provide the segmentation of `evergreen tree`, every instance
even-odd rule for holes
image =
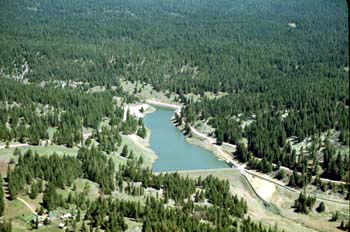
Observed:
[[[31,199],[35,199],[37,196],[39,192],[39,188],[38,184],[40,184],[35,182],[31,184],[31,187],[29,195]]]
[[[86,227],[85,222],[82,222],[81,232],[88,232],[87,228]]]
[[[122,148],[121,156],[126,157],[128,157],[128,149],[127,145],[124,145],[123,150]]]
[[[53,210],[54,209],[60,205],[58,204],[60,204],[58,195],[56,191],[56,189],[52,183],[48,183],[48,184],[43,196],[43,206],[49,211]]]
[[[325,206],[324,202],[321,202],[317,208],[316,207],[317,212],[321,213],[325,211]]]
[[[0,217],[4,215],[5,205],[4,193],[3,188],[3,180],[1,174],[0,176]]]

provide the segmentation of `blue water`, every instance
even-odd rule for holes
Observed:
[[[151,141],[150,148],[155,151],[158,157],[153,165],[153,171],[157,172],[164,171],[173,171],[186,170],[205,169],[226,168],[228,167],[225,162],[219,160],[210,152],[197,146],[192,145],[186,142],[184,136],[181,131],[176,128],[171,122],[170,119],[175,114],[173,110],[161,108],[157,108],[157,111],[147,115],[144,119],[144,122],[147,128],[151,129]]]

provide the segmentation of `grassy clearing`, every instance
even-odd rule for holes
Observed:
[[[138,81],[133,83],[129,81],[122,81],[121,83],[123,90],[138,97],[143,100],[150,99],[156,99],[161,102],[168,103],[174,103],[175,99],[175,97],[180,97],[178,96],[180,95],[171,93],[168,91],[155,91],[151,85],[149,84],[142,84],[142,83]],[[220,98],[221,97],[227,95],[227,93],[221,92],[217,92],[219,93],[215,94],[211,92],[206,92],[205,91],[204,96],[210,99]],[[192,97],[193,101],[197,101],[201,99],[201,96],[198,94],[194,94],[190,93],[185,95],[185,96],[190,99]],[[137,91],[135,94],[135,88],[137,85]]]
[[[29,148],[33,150],[33,152],[37,152],[40,155],[45,155],[54,153],[54,152],[59,155],[73,155],[73,156],[77,155],[78,151],[78,149],[77,147],[69,148],[66,147],[61,145],[50,145],[46,146],[32,146],[20,149],[23,151],[21,152],[26,152]]]
[[[8,206],[6,209],[6,219],[11,219],[14,231],[22,232],[31,230],[31,222],[34,218],[34,216],[31,212],[23,203],[18,200],[8,201]],[[99,196],[98,184],[85,179],[80,178],[74,181],[75,188],[74,192],[77,193],[83,192],[90,200],[96,200]],[[63,222],[60,216],[66,213],[71,213],[75,214],[75,206],[70,206],[70,209],[62,208],[58,208],[52,211],[51,224],[47,226],[40,227],[37,231],[61,231],[63,230],[58,228],[59,223]],[[142,205],[145,201],[145,196],[133,196],[129,195],[124,192],[123,193],[116,191],[112,195],[114,198],[133,201],[140,201]],[[142,227],[142,223],[136,222],[127,218],[126,217],[126,222],[128,226],[128,231],[141,231]],[[40,194],[37,199],[32,200],[27,196],[21,196],[21,198],[28,202],[30,205],[34,206],[39,207],[42,200],[42,194]],[[62,195],[67,199],[69,192],[73,191],[73,187],[67,187],[65,190],[57,189],[58,194]],[[77,224],[77,232],[81,226],[81,222]],[[147,190],[145,194],[150,194]],[[82,211],[83,214],[86,211]]]
[[[215,93],[206,91],[205,93],[204,91],[204,97],[206,97],[211,100],[214,99],[216,99],[224,96],[228,94],[224,92],[218,92],[216,95]],[[201,99],[201,96],[198,94],[189,93],[189,94],[184,95],[188,98],[192,98],[194,102],[195,102]]]
[[[74,181],[76,188],[75,192],[83,192],[85,191],[87,196],[90,200],[94,200],[98,198],[99,196],[99,191],[98,184],[89,180],[81,178],[79,178]]]
[[[77,147],[69,148],[59,145],[50,145],[46,146],[32,146],[18,147],[18,148],[22,153],[22,154],[26,152],[30,149],[34,152],[36,152],[40,155],[44,155],[51,154],[55,152],[59,155],[77,155],[78,149]],[[13,153],[15,149],[16,148],[6,148],[4,149],[0,149],[0,160],[7,159],[5,158],[13,157]]]
[[[142,156],[144,161],[144,165],[150,168],[151,168],[153,163],[156,158],[156,154],[150,149],[145,145],[147,144],[142,144],[138,142],[136,142],[128,136],[124,135],[122,135],[122,144],[119,148],[118,153],[121,153],[123,147],[126,145],[128,146],[129,150],[132,150],[134,154],[134,156],[138,158],[140,156]]]
[[[33,213],[20,201],[19,200],[7,201],[6,199],[5,218],[5,219],[13,221],[12,222],[12,227],[14,232],[30,231],[31,227],[30,222],[34,217]]]
[[[136,222],[127,218],[126,217],[126,221],[125,219],[127,226],[128,224],[128,230],[127,228],[126,232],[141,232],[142,230],[142,223],[138,222]]]
[[[35,199],[31,199],[28,195],[23,196],[19,196],[28,203],[30,204],[33,209],[39,209],[42,202],[43,197],[43,193],[40,193]]]
[[[147,148],[147,142],[149,139],[149,130],[148,132],[148,137],[144,140],[136,141],[129,136],[122,135],[122,143],[118,151],[114,154],[109,155],[115,162],[117,168],[118,164],[125,163],[127,159],[119,156],[124,145],[129,146],[129,151],[133,149],[135,157],[142,156],[144,160],[145,166],[151,167],[156,156],[155,156],[154,152]],[[13,231],[27,231],[31,229],[30,221],[33,219],[33,214],[22,202],[18,200],[7,201],[7,205],[6,218],[12,220],[13,227]],[[62,195],[64,198],[68,198],[69,192],[73,191],[77,193],[82,192],[91,200],[94,200],[100,196],[99,189],[97,184],[86,179],[80,178],[74,181],[75,190],[73,186],[62,189],[57,189],[58,194]],[[46,146],[38,146],[18,147],[23,154],[30,149],[42,155],[49,155],[55,152],[59,155],[77,155],[78,148],[67,148],[63,146],[53,145]],[[15,148],[9,148],[7,149],[0,149],[0,164],[4,163],[4,171],[7,171],[7,165],[12,158],[16,162],[19,157],[14,157],[13,154]],[[144,196],[131,196],[124,193],[115,192],[113,196],[120,199],[133,200],[143,202],[145,201]],[[31,199],[27,196],[19,196],[24,200],[30,204],[34,209],[39,208],[42,201],[42,194],[40,194],[35,200]],[[61,222],[59,218],[53,220],[51,225],[39,228],[37,231],[61,231],[63,230],[58,228],[58,224]],[[128,220],[127,221],[129,227],[128,231],[141,231],[142,225],[143,224]],[[58,216],[66,212],[70,212],[71,209],[62,209],[60,208],[52,212]],[[55,130],[54,128],[50,128],[48,132],[51,137]],[[146,194],[150,194],[146,190]]]
[[[15,200],[9,201],[6,200],[5,217],[8,219],[14,219],[19,216],[33,215],[31,211],[26,207],[24,205],[22,202],[16,199]]]
[[[168,92],[161,91],[157,91],[153,90],[153,87],[149,84],[142,84],[142,83],[138,81],[133,83],[129,81],[122,81],[121,83],[123,90],[138,97],[142,100],[151,99],[156,99],[159,101],[167,103],[173,103],[176,95],[172,94],[171,94],[167,91]],[[138,90],[135,94],[135,89],[136,85]]]
[[[62,232],[63,230],[59,228],[58,227],[56,224],[52,224],[50,225],[41,227],[38,229],[34,231],[43,232],[48,232],[46,231],[55,232]]]
[[[123,192],[116,191],[112,193],[113,197],[117,199],[120,199],[128,201],[136,201],[134,202],[140,201],[141,205],[143,202],[144,204],[146,200],[144,196],[133,196],[128,194],[124,192]]]
[[[338,150],[336,151],[340,151],[342,155],[346,155],[349,154],[349,147],[347,146],[342,145],[339,141],[339,137],[340,131],[330,130],[329,131],[321,133],[321,136],[317,139],[318,141],[317,145],[318,147],[317,152],[318,150],[318,158],[322,158],[322,154],[321,150],[325,147],[325,142],[328,137],[330,143]],[[292,149],[294,149],[298,152],[296,153],[299,154],[302,147],[306,154],[308,154],[308,148],[310,148],[312,143],[312,141],[311,137],[306,137],[303,141],[297,142],[299,141],[293,141],[296,139],[288,138],[291,143]]]

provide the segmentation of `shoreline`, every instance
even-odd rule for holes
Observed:
[[[148,99],[150,100],[146,100],[145,102],[151,105],[160,107],[169,108],[167,109],[181,110],[182,106],[180,105],[173,104],[169,103],[166,103],[154,100]]]
[[[125,135],[132,143],[140,149],[144,151],[144,155],[140,155],[149,160],[149,162],[148,167],[152,168],[155,161],[159,158],[155,151],[150,148],[151,140],[151,130],[145,126],[146,130],[146,134],[145,138],[143,138],[139,136],[135,133],[127,135]],[[150,114],[156,111],[157,109],[151,105],[146,103],[138,102],[140,103],[132,104],[128,105],[127,103],[125,106],[125,112],[128,110],[131,110],[131,115],[137,118],[143,118],[149,114]],[[141,107],[147,108],[143,112],[138,113]],[[124,121],[125,119],[125,113],[124,114]]]
[[[197,146],[210,152],[220,161],[224,162],[228,167],[229,168],[233,168],[237,166],[234,163],[234,167],[231,166],[227,161],[227,157],[220,152],[220,148],[216,147],[217,146],[211,143],[210,143],[205,139],[198,136],[196,134],[194,137],[192,133],[190,137],[187,135],[183,134],[186,142],[192,145]],[[182,132],[183,128],[184,130],[184,126],[183,124],[179,125],[175,125],[177,124],[173,122],[174,117],[172,117],[171,120],[172,125]],[[191,132],[192,132],[192,128],[191,127]]]
[[[261,173],[251,169],[246,169],[246,164],[242,164],[231,155],[231,150],[235,151],[237,146],[225,142],[221,145],[215,144],[216,140],[215,138],[209,137],[205,134],[202,133],[192,126],[190,126],[191,133],[191,137],[185,134],[185,141],[190,144],[203,148],[212,153],[217,159],[226,163],[230,167],[239,169],[242,173],[260,177],[260,178],[265,179],[277,185],[282,186],[287,189],[291,191],[296,191],[292,188],[289,188],[284,182],[276,179],[267,174]],[[166,108],[170,109],[174,109],[177,114],[181,111],[181,107],[177,105],[173,104],[166,103],[154,100],[146,100],[147,103],[152,105]],[[174,117],[172,117],[171,122],[174,126],[182,132],[185,124],[177,125],[173,122]],[[330,181],[336,183],[339,181],[334,181]],[[323,180],[323,178],[320,179]]]
[[[224,152],[214,144],[210,143],[207,142],[205,138],[201,138],[200,136],[195,136],[189,137],[185,135],[182,133],[185,138],[185,142],[186,142],[192,145],[197,146],[210,152],[220,161],[224,162],[227,166],[227,168],[234,168],[238,166],[240,166],[239,165],[235,163],[233,164],[230,160],[227,160],[227,156],[222,153]],[[181,111],[182,106],[174,104],[149,99],[144,102],[148,104],[153,108],[151,112],[144,113],[144,115],[152,113],[156,111],[157,109],[152,107],[152,106],[157,107],[176,110],[174,111],[177,112]],[[151,129],[147,128],[146,127],[148,133],[147,134],[146,138],[142,140],[148,139],[147,140],[147,146],[144,148],[152,150],[155,153],[150,147],[150,145]],[[176,125],[173,120],[174,120],[174,116],[170,118],[170,120],[172,125],[182,132],[184,125]],[[152,163],[152,167],[155,160],[159,158],[156,154],[156,158]],[[191,126],[191,133],[193,129]],[[183,170],[186,171],[192,171],[190,170]]]
[[[215,138],[209,137],[205,134],[202,133],[192,126],[190,126],[191,136],[185,135],[185,142],[197,146],[206,150],[212,153],[219,160],[224,162],[228,167],[239,170],[242,175],[245,176],[257,177],[267,181],[283,188],[290,191],[295,192],[299,191],[289,187],[282,181],[276,179],[266,174],[260,173],[254,170],[246,169],[246,164],[242,164],[231,155],[232,149],[233,151],[237,148],[235,145],[227,143],[220,145],[215,144],[216,140]],[[170,109],[176,109],[175,112],[178,113],[181,109],[179,105],[165,103],[158,101],[151,100],[147,100],[146,102],[153,105]],[[175,127],[182,132],[184,128],[184,124],[178,125],[174,122],[174,115],[170,120]],[[148,146],[147,149],[151,149]]]
[[[228,167],[229,168],[240,168],[240,164],[239,163],[235,161],[222,149],[210,141],[204,135],[202,136],[196,131],[194,131],[194,129],[191,125],[191,137],[187,136],[183,134],[185,138],[185,142],[186,142],[192,145],[197,146],[210,152],[220,161],[224,162]],[[147,99],[145,102],[148,104],[158,107],[160,107],[170,109],[174,109],[176,113],[177,112],[181,111],[182,106],[174,104],[168,103],[163,102],[151,99]],[[182,132],[184,126],[183,124],[179,125],[176,125],[173,120],[174,118],[173,116],[170,120],[174,127],[175,127]],[[150,132],[151,134],[151,129],[147,128]],[[150,149],[148,145],[147,149]],[[155,111],[150,112],[151,113]]]
[[[147,166],[151,168],[152,168],[155,161],[156,160],[159,158],[155,151],[150,148],[150,135],[151,133],[149,129],[147,128],[146,127],[147,133],[147,134],[145,138],[141,138],[135,134],[124,135],[129,139],[130,142],[134,144],[134,146],[138,147],[138,149],[142,150],[142,154],[140,154],[141,157],[142,155],[144,160],[148,160],[148,162]]]

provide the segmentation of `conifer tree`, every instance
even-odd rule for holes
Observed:
[[[5,207],[4,191],[3,190],[3,180],[1,174],[0,176],[0,217],[3,216]]]

